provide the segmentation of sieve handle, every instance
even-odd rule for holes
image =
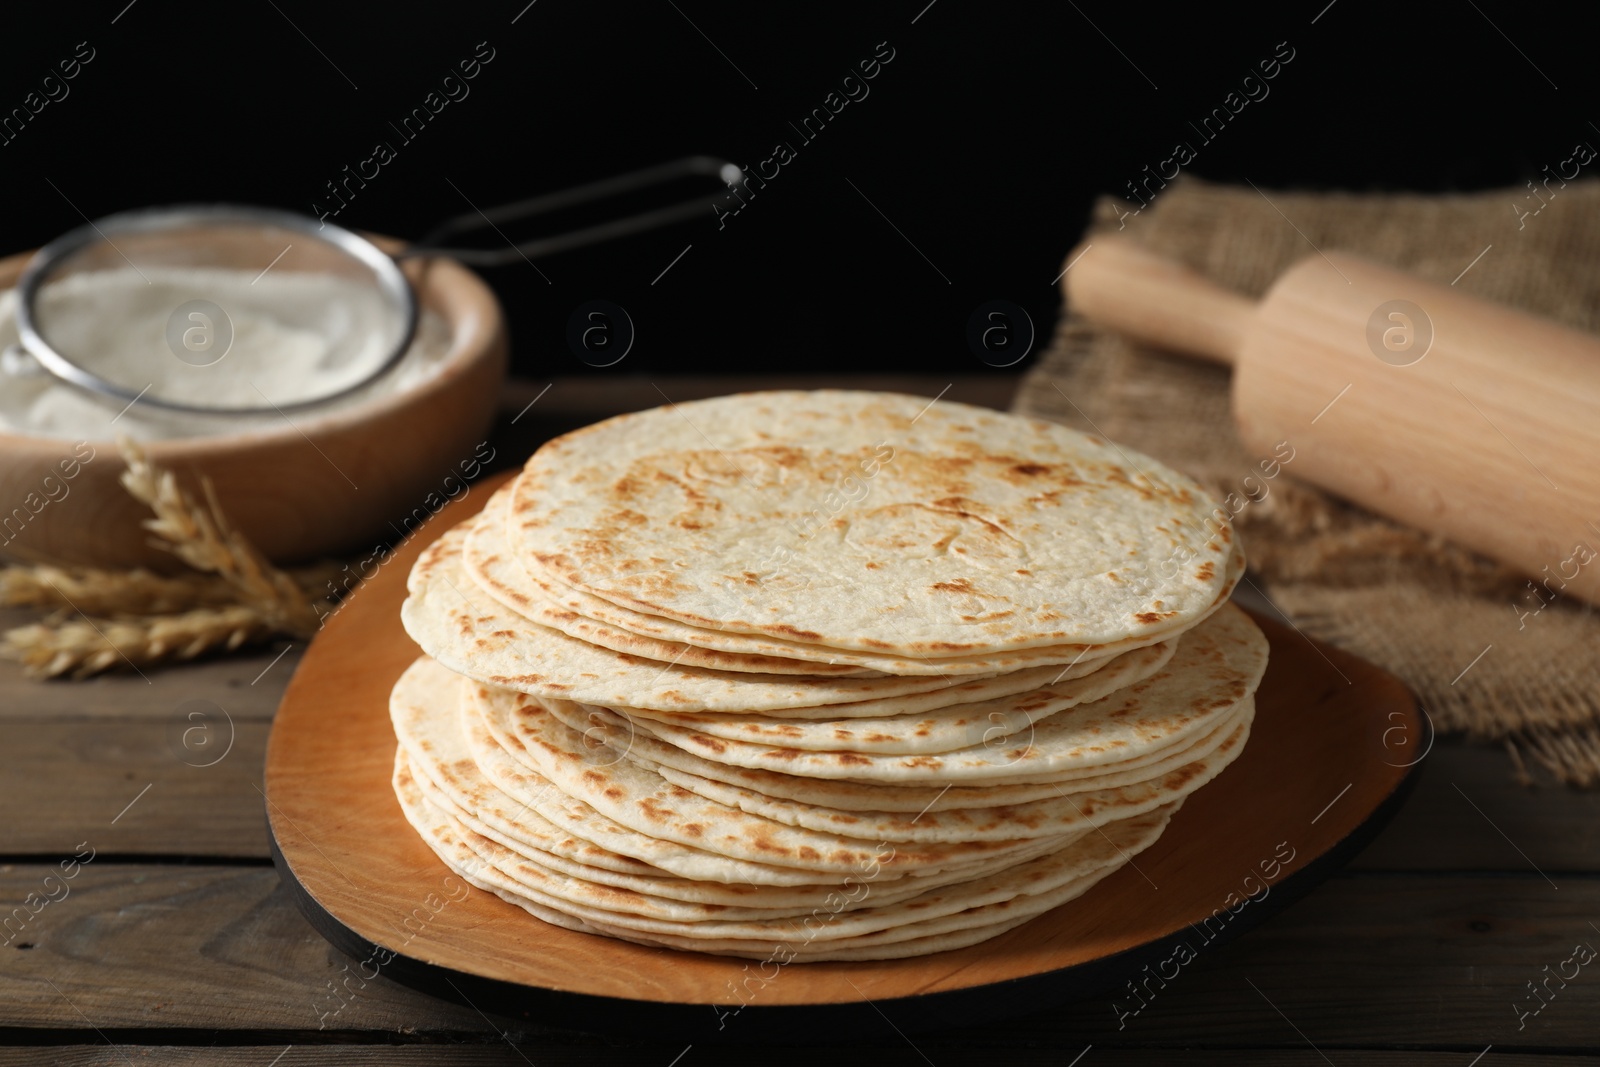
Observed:
[[[492,228],[498,233],[501,224],[524,220],[572,206],[618,196],[689,177],[716,177],[720,191],[740,180],[743,172],[733,163],[712,156],[696,155],[482,211],[475,210],[445,220],[414,244],[398,254],[397,258],[434,255],[448,256],[470,266],[493,267],[586,246],[649,230],[704,213],[713,203],[710,194],[552,236],[516,243],[505,249],[481,249],[448,246],[445,242],[473,232]]]

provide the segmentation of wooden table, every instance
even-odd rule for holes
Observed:
[[[1387,831],[1344,871],[1242,939],[1207,952],[1121,1026],[1110,995],[998,1024],[904,1037],[887,1016],[878,1041],[831,1053],[793,1045],[759,1050],[667,1043],[624,1029],[596,1036],[481,1014],[471,1007],[436,1000],[379,977],[342,1002],[330,992],[347,963],[298,914],[269,860],[260,785],[264,748],[276,702],[301,652],[283,642],[250,655],[81,683],[33,683],[0,666],[0,922],[12,917],[0,943],[0,1067],[16,1064],[435,1064],[798,1064],[837,1054],[910,1064],[1029,1063],[1107,1067],[1129,1064],[1443,1065],[1600,1064],[1600,958],[1535,1002],[1528,987],[1556,973],[1582,943],[1600,950],[1600,794],[1517,786],[1504,753],[1446,738],[1433,749],[1415,793]],[[520,456],[543,432],[607,412],[651,403],[638,382],[637,394],[576,384],[540,400],[546,414],[502,428],[503,454]],[[962,382],[947,395],[1003,405],[1006,382]],[[675,400],[726,390],[727,382],[663,383]],[[512,416],[543,386],[542,382],[507,394]],[[946,384],[900,379],[900,387],[932,395]]]

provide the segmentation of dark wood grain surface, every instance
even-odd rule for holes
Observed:
[[[12,1064],[428,1064],[815,1063],[801,1041],[762,1050],[669,1044],[642,1032],[581,1034],[494,1016],[418,993],[380,976],[338,996],[348,963],[303,920],[268,860],[260,775],[271,714],[300,652],[282,643],[246,656],[83,683],[35,683],[0,665],[0,923],[0,1064]],[[1600,958],[1572,973],[1575,945],[1600,946],[1600,795],[1517,785],[1503,752],[1447,738],[1428,756],[1417,790],[1388,829],[1343,871],[1241,940],[1206,951],[1131,1016],[1128,998],[1101,997],[1002,1023],[903,1037],[886,1016],[881,1035],[836,1053],[885,1063],[1029,1063],[1117,1067],[1142,1063],[1501,1067],[1506,1064],[1600,1064]]]

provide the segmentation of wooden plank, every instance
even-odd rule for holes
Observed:
[[[1227,945],[1204,946],[1135,1016],[1119,1018],[1134,1002],[1130,996],[1108,996],[947,1037],[969,1043],[1034,1044],[1055,1049],[1247,1046],[1298,1049],[1305,1038],[1327,1048],[1437,1047],[1478,1052],[1489,1044],[1512,1050],[1593,1048],[1600,1039],[1592,1020],[1600,1013],[1600,960],[1585,968],[1519,1031],[1514,1005],[1527,1002],[1525,984],[1562,965],[1578,941],[1600,946],[1600,932],[1588,925],[1600,912],[1600,879],[1566,879],[1557,891],[1537,877],[1339,876],[1250,935]],[[194,1027],[308,1033],[325,1021],[340,1032],[488,1033],[488,1024],[477,1013],[374,977],[329,1020],[320,1014],[339,1004],[327,990],[348,963],[304,923],[272,870],[90,864],[81,869],[66,898],[44,907],[0,955],[0,1027],[123,1030]],[[0,901],[22,901],[52,868],[29,864],[0,870]],[[549,1037],[546,1028],[495,1020],[518,1040]]]
[[[488,1026],[475,1011],[418,994],[379,976],[360,987],[355,965],[339,954],[303,920],[273,870],[260,868],[123,865],[93,862],[81,867],[58,902],[45,904],[22,929],[0,932],[10,943],[0,948],[0,1025],[73,1029],[239,1028],[311,1032],[321,1027],[395,1032],[404,1029],[487,1032]],[[0,923],[31,893],[50,892],[43,879],[58,868],[31,864],[0,868],[0,901],[8,905]],[[332,990],[354,974],[343,1001]]]
[[[1426,760],[1415,791],[1387,829],[1350,866],[1357,870],[1496,870],[1532,872],[1535,866],[1546,871],[1600,871],[1600,791],[1583,792],[1558,786],[1527,787],[1514,782],[1511,762],[1502,749],[1453,739],[1439,742]]]
[[[230,719],[215,704],[179,702],[162,719],[122,722],[94,719],[67,721],[13,720],[4,723],[5,773],[0,774],[0,810],[17,817],[0,820],[0,855],[58,857],[70,854],[80,842],[87,842],[100,853],[123,855],[169,855],[265,858],[268,854],[261,781],[269,722]]]
[[[1212,951],[1197,940],[1198,957],[1163,985],[1159,976],[1138,990],[1147,1006],[1127,990],[1036,1018],[1050,1032],[1100,1044],[1185,1042],[1194,1045],[1271,1042],[1292,1045],[1297,1037],[1319,1045],[1592,1048],[1600,1041],[1600,959],[1579,971],[1538,1014],[1523,1018],[1517,1012],[1537,1007],[1525,985],[1558,971],[1580,942],[1600,949],[1600,929],[1593,924],[1600,907],[1600,880],[1564,875],[1555,888],[1539,876],[1339,876],[1237,942]]]
[[[837,1053],[825,1048],[763,1046],[759,1049],[694,1045],[686,1051],[682,1044],[560,1045],[547,1041],[519,1049],[502,1042],[476,1046],[450,1045],[447,1052],[437,1045],[377,1046],[261,1045],[199,1048],[177,1046],[95,1045],[0,1049],[0,1067],[34,1067],[43,1062],[60,1067],[126,1067],[130,1064],[157,1063],[171,1067],[317,1067],[335,1060],[350,1067],[404,1067],[448,1063],[458,1067],[568,1067],[650,1064],[661,1067],[677,1061],[682,1067],[741,1067],[755,1061],[773,1067],[808,1067]],[[1600,1057],[1490,1053],[1475,1061],[1474,1053],[1354,1050],[1337,1050],[1337,1063],[1344,1067],[1488,1067],[1597,1067]],[[1187,1067],[1327,1067],[1328,1061],[1311,1050],[1266,1049],[1262,1050],[1162,1050],[1159,1062]],[[938,1043],[922,1038],[915,1045],[850,1045],[851,1055],[871,1054],[874,1063],[924,1065],[923,1054],[942,1067],[970,1064],[993,1067],[994,1049]],[[1063,1049],[1007,1047],[1002,1061],[1007,1065],[1068,1067],[1080,1046]],[[1084,1067],[1141,1067],[1153,1062],[1149,1051],[1096,1049],[1082,1061]]]
[[[290,643],[281,640],[268,646],[230,656],[145,671],[144,677],[127,670],[81,681],[63,680],[42,681],[24,677],[17,663],[0,660],[0,726],[12,719],[55,717],[162,720],[170,718],[185,700],[208,699],[226,708],[236,722],[270,718],[303,651],[304,643],[297,643],[275,664],[274,660]],[[0,609],[0,630],[37,621],[38,613],[19,609]]]

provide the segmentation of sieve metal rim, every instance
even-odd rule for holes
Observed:
[[[179,413],[212,416],[270,415],[318,408],[364,388],[392,369],[402,359],[415,333],[419,315],[416,295],[394,258],[365,237],[333,224],[290,211],[242,205],[218,204],[191,204],[134,209],[93,220],[45,244],[28,263],[15,286],[18,298],[16,320],[20,344],[54,377],[102,396]],[[116,247],[108,234],[149,232],[186,225],[219,221],[279,227],[333,245],[372,270],[379,289],[400,315],[401,332],[393,349],[372,373],[346,387],[305,400],[259,406],[222,407],[191,404],[144,396],[148,389],[136,391],[104,379],[56,350],[38,331],[33,312],[37,294],[54,266],[98,238]]]

